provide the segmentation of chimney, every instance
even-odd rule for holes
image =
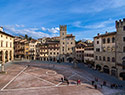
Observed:
[[[0,26],[0,31],[3,32],[3,27]]]
[[[101,33],[96,34],[99,36],[100,34]]]

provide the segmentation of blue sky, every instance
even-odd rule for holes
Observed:
[[[115,31],[115,21],[121,19],[125,18],[125,0],[0,0],[0,14],[1,12],[0,19],[0,26],[4,26],[4,31],[13,35],[21,35],[28,34],[28,35],[33,37],[34,38],[39,38],[48,36],[50,37],[59,35],[59,25],[67,25],[68,31],[68,33],[72,33],[76,36],[76,40],[87,39],[93,39],[93,37],[99,33],[105,33],[105,31],[111,32]]]

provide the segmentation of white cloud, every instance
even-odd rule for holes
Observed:
[[[59,28],[57,27],[53,27],[55,28],[47,29],[47,30],[52,33],[59,33]]]
[[[53,33],[59,33],[59,27],[49,28],[41,27],[42,31],[47,31]]]
[[[41,27],[42,30],[45,31],[46,31],[46,28],[45,27]]]
[[[100,12],[104,10],[110,9],[117,8],[125,6],[125,0],[96,0],[92,2],[88,3],[84,3],[84,0],[80,2],[80,5],[79,3],[70,8],[69,11],[73,13],[89,13]]]
[[[35,38],[48,37],[50,37],[50,35],[46,33],[44,33],[40,31],[36,32],[35,30],[38,28],[29,28],[21,29],[17,29],[13,27],[5,26],[4,29],[10,33],[13,34],[19,34],[23,35],[27,34],[32,37]]]
[[[24,27],[26,26],[17,24],[14,26],[19,27]]]
[[[77,21],[73,23],[73,26],[80,28],[84,27],[81,25],[81,21]]]
[[[83,27],[85,28],[89,28],[94,29],[103,28],[109,25],[109,24],[113,24],[114,22],[114,20],[109,20],[105,21],[92,24],[94,25],[88,25]]]

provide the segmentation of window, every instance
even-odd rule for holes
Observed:
[[[123,41],[125,42],[125,37],[123,37]]]
[[[72,42],[71,43],[72,45]]]
[[[3,37],[3,35],[0,36]]]
[[[123,52],[125,52],[125,45],[123,48]]]
[[[96,52],[100,52],[100,48],[96,48]]]
[[[107,41],[107,43],[110,43],[110,38],[108,38]]]
[[[99,60],[101,61],[101,56],[99,56]]]
[[[64,33],[61,34],[64,35]]]
[[[64,45],[64,42],[63,43]]]
[[[97,44],[99,44],[99,41],[97,41]]]
[[[3,41],[1,41],[1,47],[3,47]]]
[[[12,47],[12,43],[10,41],[10,47]]]
[[[113,56],[112,58],[112,62],[115,62],[115,58]]]
[[[63,46],[62,51],[64,51],[64,47]]]
[[[113,36],[112,41],[113,44],[115,42],[115,38]]]
[[[105,37],[103,40],[103,44],[105,44]]]
[[[8,42],[6,42],[6,47],[8,47]]]
[[[107,57],[107,61],[110,61],[110,57]]]
[[[123,31],[125,31],[125,26],[123,26]]]
[[[97,55],[95,59],[98,60],[98,56]]]
[[[105,57],[103,57],[103,61],[105,61]]]

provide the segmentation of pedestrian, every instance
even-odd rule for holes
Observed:
[[[77,85],[79,85],[81,82],[79,78],[77,81]]]
[[[92,81],[92,85],[94,85],[95,81]]]
[[[67,79],[67,85],[69,85],[69,81]]]
[[[62,77],[61,79],[62,83],[64,80]]]
[[[98,82],[98,78],[95,78],[95,81]]]
[[[102,83],[101,85],[101,89],[103,87]]]
[[[95,89],[97,89],[97,85],[93,85],[95,86]]]
[[[67,81],[68,80],[64,75],[64,81]]]
[[[106,86],[106,81],[103,81],[103,85]]]

